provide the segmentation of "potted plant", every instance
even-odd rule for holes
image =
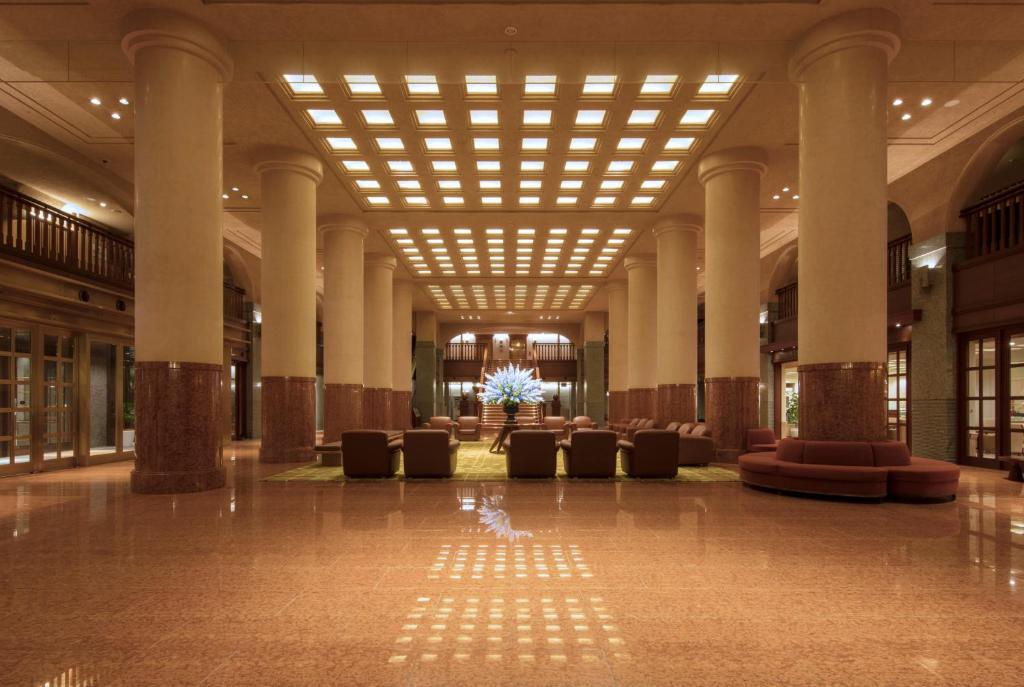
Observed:
[[[543,399],[540,380],[534,378],[532,369],[522,368],[511,364],[505,367],[497,369],[493,374],[486,374],[485,379],[484,390],[479,395],[480,402],[490,405],[501,405],[506,412],[506,424],[514,424],[520,403],[537,403]]]

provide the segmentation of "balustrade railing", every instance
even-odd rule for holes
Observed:
[[[482,363],[484,359],[484,354],[487,344],[481,343],[456,342],[445,344],[444,360],[449,361],[478,361]]]
[[[0,189],[0,253],[23,260],[128,289],[132,289],[134,274],[134,252],[132,243],[77,217],[62,212],[7,189]]]
[[[776,290],[778,305],[777,320],[781,320],[796,316],[798,312],[798,283],[793,283]]]
[[[233,319],[241,321],[246,321],[246,315],[244,301],[245,290],[224,282],[223,289],[223,310],[225,319]]]
[[[1008,187],[983,198],[980,202],[963,209],[959,215],[966,221],[966,245],[967,259],[984,257],[1018,247],[1024,243],[1024,179]]]
[[[910,248],[912,238],[910,234],[888,242],[888,288],[892,290],[903,286],[909,283],[911,267],[910,260]]]
[[[537,360],[542,362],[549,361],[576,361],[576,348],[574,344],[570,343],[534,343],[534,354]]]

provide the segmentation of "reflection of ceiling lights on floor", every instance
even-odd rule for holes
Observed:
[[[463,579],[484,580],[522,579],[529,578],[547,579],[592,578],[593,574],[584,559],[577,545],[543,544],[463,544],[458,546],[443,545],[428,573],[428,579],[435,580],[442,579],[459,580]]]
[[[630,658],[613,618],[601,597],[573,596],[549,596],[537,598],[525,596],[473,595],[467,596],[418,597],[416,604],[407,615],[389,659],[393,665],[412,661],[429,662],[452,659],[460,661],[479,660],[494,662],[512,660],[526,664],[536,662],[567,663],[594,662],[609,658],[621,661]]]

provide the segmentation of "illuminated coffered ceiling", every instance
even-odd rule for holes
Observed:
[[[532,210],[657,210],[714,132],[743,83],[738,74],[646,74],[641,81],[629,81],[613,73],[586,74],[580,83],[557,75],[525,73],[512,80],[500,80],[493,74],[466,73],[460,80],[443,80],[432,74],[405,74],[399,82],[386,82],[373,74],[339,74],[282,74],[277,82],[283,99],[331,168],[341,173],[345,188],[365,210],[398,209],[527,211]]]

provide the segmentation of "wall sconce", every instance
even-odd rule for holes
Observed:
[[[932,286],[931,268],[927,266],[924,266],[918,269],[918,279],[920,288],[925,291],[930,290]]]

